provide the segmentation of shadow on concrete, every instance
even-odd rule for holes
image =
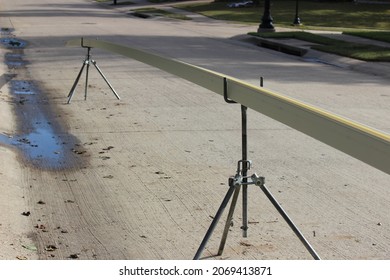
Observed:
[[[212,70],[244,80],[250,80],[257,79],[261,76],[283,83],[290,83],[292,87],[296,83],[304,83],[309,84],[313,82],[329,83],[331,85],[342,85],[368,83],[376,83],[382,78],[374,75],[361,74],[351,75],[352,71],[348,66],[336,64],[314,57],[298,57],[259,47],[250,42],[234,39],[225,39],[208,37],[156,36],[94,36],[90,34],[89,38],[97,38],[103,41],[107,41],[131,47],[137,48],[164,56],[173,58]],[[74,56],[78,51],[82,57],[85,51],[81,49],[63,48],[67,40],[83,37],[75,35],[71,37],[43,37],[23,38],[24,40],[36,42],[28,47],[30,51],[45,51],[45,56],[41,58],[48,63],[57,63],[58,61],[71,59],[67,56]],[[366,62],[355,62],[354,67],[360,63],[363,68]],[[103,52],[98,49],[93,52]],[[44,45],[39,44],[44,41]]]

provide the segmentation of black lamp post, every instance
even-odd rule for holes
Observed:
[[[258,32],[274,32],[275,30],[274,26],[273,25],[273,19],[271,15],[270,8],[270,0],[265,0],[264,9],[264,13],[262,17],[262,21],[260,25],[259,24]]]
[[[299,7],[299,0],[296,0],[296,5],[295,18],[293,22],[293,25],[301,25],[301,21],[299,17],[299,11],[298,13]]]

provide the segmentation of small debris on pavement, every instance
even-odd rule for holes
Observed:
[[[78,155],[80,155],[86,153],[86,151],[84,150],[80,151],[75,149],[72,149],[72,152]]]
[[[77,254],[72,254],[68,257],[71,259],[78,259],[79,258],[79,254],[75,253]]]
[[[22,245],[22,247],[28,250],[33,251],[37,251],[37,247],[34,245]]]
[[[54,251],[58,248],[54,245],[47,245],[49,246],[45,246],[45,251]]]
[[[240,245],[243,246],[249,247],[253,245],[250,244],[245,242],[240,242]]]
[[[31,212],[30,211],[29,211],[22,212],[22,215],[25,216],[30,216],[31,214]]]
[[[46,226],[42,225],[43,224],[39,225],[38,224],[34,227],[38,229],[45,230],[46,228]]]

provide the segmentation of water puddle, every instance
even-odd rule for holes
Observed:
[[[75,164],[77,160],[71,150],[76,142],[71,135],[63,132],[59,132],[54,128],[57,126],[50,122],[44,107],[46,106],[44,100],[39,95],[39,89],[32,81],[12,80],[10,83],[10,87],[15,99],[16,106],[18,113],[19,120],[22,124],[22,133],[15,135],[10,135],[0,134],[0,143],[15,147],[22,152],[25,158],[35,166],[48,169],[58,169],[70,167]]]
[[[0,133],[0,144],[16,148],[27,162],[31,163],[33,166],[44,169],[54,170],[76,167],[81,161],[80,156],[73,152],[77,139],[71,135],[61,130],[60,125],[50,120],[56,120],[52,116],[50,107],[45,96],[41,91],[39,86],[33,80],[22,80],[17,78],[20,76],[29,76],[25,66],[27,63],[23,57],[23,48],[27,46],[27,42],[22,40],[10,37],[11,30],[6,30],[0,29],[1,35],[7,35],[7,38],[0,38],[0,42],[9,52],[5,54],[5,63],[7,64],[11,74],[6,74],[8,78],[6,82],[10,90],[14,111],[17,116],[19,127],[19,133],[15,135],[11,135]]]
[[[0,38],[0,43],[6,47],[6,48],[13,49],[22,49],[26,47],[27,43],[26,41],[20,39],[14,38]]]
[[[4,144],[16,147],[23,152],[23,155],[34,165],[38,167],[43,167],[51,169],[58,169],[64,167],[69,166],[69,158],[67,155],[68,151],[64,151],[64,144],[66,144],[60,136],[57,136],[51,127],[36,127],[31,133],[13,136],[11,136],[0,134],[0,141]]]
[[[6,53],[5,56],[5,62],[10,69],[23,67],[24,66],[28,63],[23,59],[23,55],[22,54],[14,53]]]
[[[11,80],[10,83],[11,90],[13,94],[22,95],[33,95],[37,93],[38,92],[36,87],[33,82],[29,81],[21,80]]]
[[[12,141],[12,136],[9,136],[5,134],[0,133],[0,143],[7,145],[11,145]]]

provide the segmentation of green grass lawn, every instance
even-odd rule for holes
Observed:
[[[351,35],[369,38],[386,42],[390,42],[390,4],[359,4],[352,2],[318,1],[305,1],[299,0],[299,14],[302,24],[300,27],[294,26],[295,29],[310,30],[316,29],[329,30],[338,30]],[[381,61],[390,62],[390,48],[386,48],[370,45],[357,44],[328,38],[307,32],[283,32],[252,34],[265,38],[294,38],[315,43],[312,48],[322,51],[367,61]],[[228,2],[219,2],[208,3],[182,4],[176,6],[180,8],[205,15],[216,19],[257,24],[261,23],[261,19],[264,7],[239,8],[227,8]],[[295,17],[296,0],[271,0],[271,13],[274,19],[274,23],[275,27],[291,27]]]
[[[390,30],[390,4],[359,4],[352,2],[318,1],[305,1],[299,0],[299,16],[304,28],[323,29],[327,29],[331,28],[344,30],[349,29],[365,29]],[[211,3],[178,4],[177,7],[218,19],[259,24],[263,13],[263,7],[239,8],[232,9],[227,7],[227,2],[213,2]],[[291,25],[295,17],[295,10],[296,0],[271,0],[271,12],[275,26],[285,27]]]
[[[390,48],[385,48],[372,45],[366,45],[347,42],[345,41],[328,38],[324,36],[319,35],[301,31],[294,31],[296,32],[255,33],[250,33],[251,35],[266,38],[280,39],[287,38],[293,38],[314,43],[315,44],[311,48],[321,51],[340,55],[366,61],[373,61],[390,62]]]
[[[184,15],[174,13],[160,9],[152,7],[148,8],[143,8],[131,10],[133,13],[144,14],[152,16],[161,16],[175,19],[182,20],[190,20],[192,19]]]
[[[343,33],[355,36],[376,40],[385,42],[390,43],[390,31],[375,32],[365,31],[345,31]]]

